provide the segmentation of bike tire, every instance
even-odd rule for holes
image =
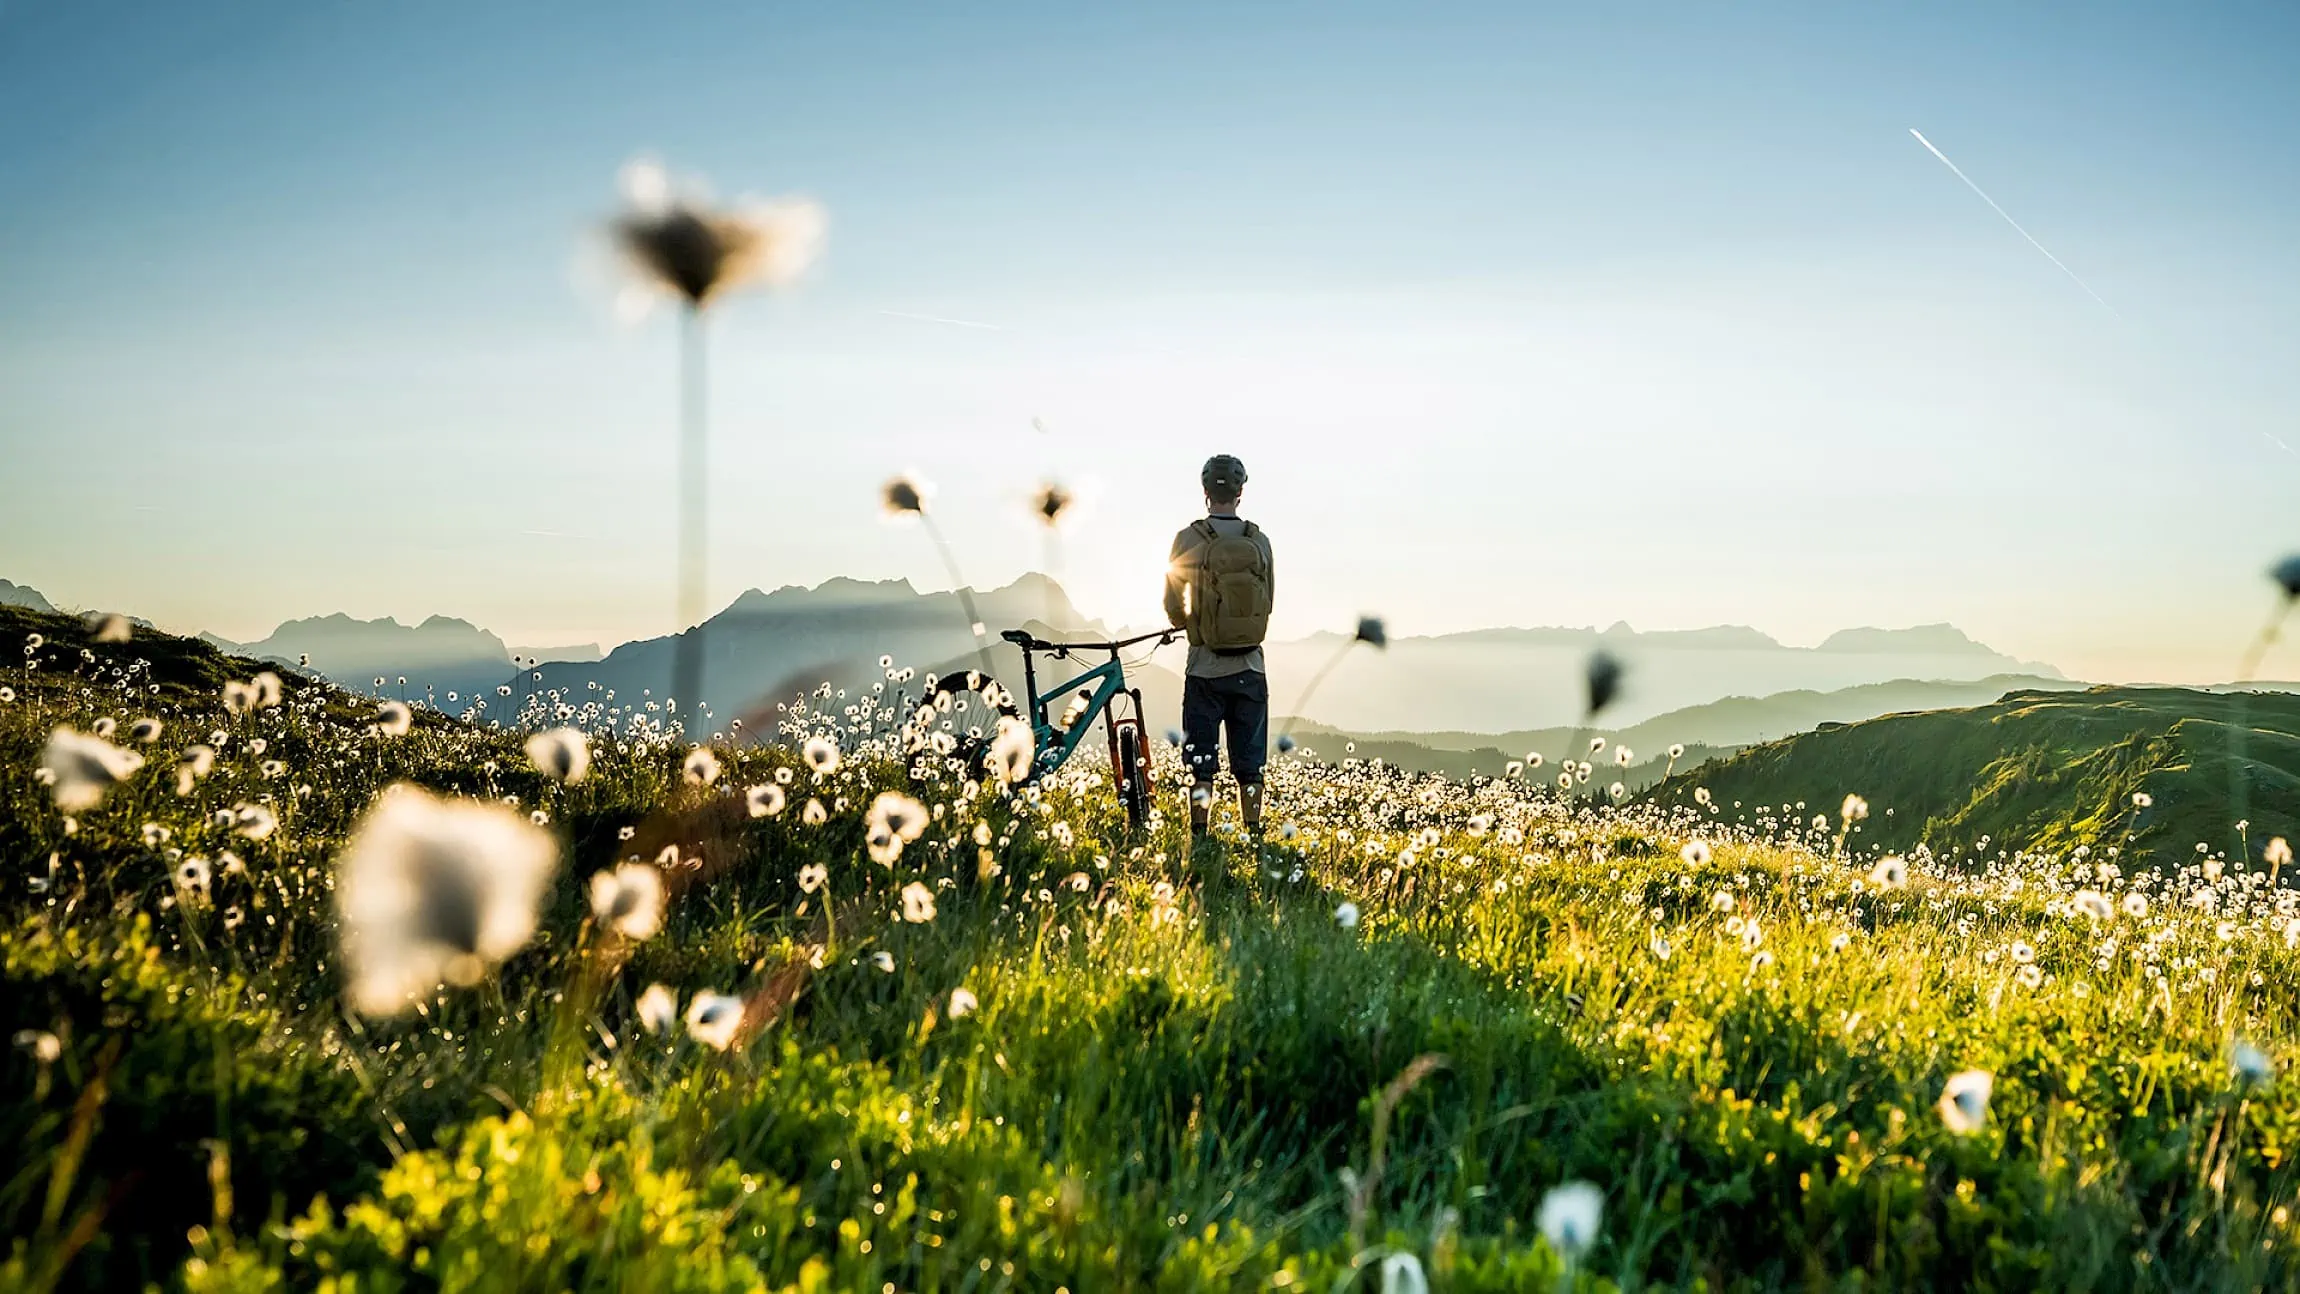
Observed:
[[[1117,790],[1131,828],[1138,830],[1146,825],[1150,808],[1148,781],[1143,764],[1142,741],[1139,726],[1130,723],[1119,728],[1116,759],[1121,773]]]
[[[986,775],[985,762],[989,749],[988,733],[1000,717],[1022,718],[1022,710],[1012,701],[1013,693],[994,678],[978,670],[965,670],[938,677],[922,695],[916,709],[939,708],[938,702],[946,696],[954,700],[970,696],[985,706],[985,722],[979,725],[985,729],[985,736],[975,737],[961,731],[957,734],[953,756],[970,777],[981,778]]]

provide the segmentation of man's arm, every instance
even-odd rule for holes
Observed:
[[[1186,626],[1184,587],[1188,579],[1186,563],[1190,549],[1190,531],[1178,533],[1172,548],[1164,583],[1164,608],[1170,626],[1178,629]]]

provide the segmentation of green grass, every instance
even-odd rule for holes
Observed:
[[[1713,795],[1725,820],[1782,832],[1801,819],[1807,841],[1833,841],[1844,794],[1863,794],[1872,808],[1852,837],[1870,848],[1987,858],[2012,849],[2107,855],[2112,850],[2131,865],[2174,869],[2197,861],[2198,851],[2258,862],[2269,839],[2300,838],[2300,696],[2276,691],[2239,695],[2174,688],[2096,687],[2081,691],[2016,692],[1988,705],[1890,716],[1789,737],[1677,778],[1652,794],[1657,803],[1693,809],[1696,789]],[[2240,812],[2230,808],[2239,787],[2245,799]],[[1812,816],[1827,816],[1827,825],[1813,830]],[[2135,794],[2149,796],[2148,808],[2136,807]]]
[[[850,758],[819,780],[784,746],[719,746],[726,774],[710,788],[679,779],[683,744],[601,740],[589,779],[561,789],[526,767],[517,735],[427,715],[403,738],[369,733],[373,704],[292,679],[282,708],[227,716],[217,690],[256,667],[171,638],[93,645],[75,621],[0,610],[0,875],[0,1030],[55,1036],[53,1063],[26,1041],[0,1063],[0,1135],[18,1150],[0,1183],[0,1288],[330,1289],[1376,1289],[1389,1252],[1415,1254],[1434,1289],[1673,1288],[2219,1289],[2293,1284],[2293,1085],[2240,1086],[2228,1059],[2239,1038],[2289,1060],[2300,965],[2285,932],[2294,897],[2241,868],[2112,879],[2040,856],[1955,871],[1920,864],[1908,888],[1880,893],[1857,863],[1673,809],[1592,810],[1537,787],[1280,762],[1271,801],[1290,839],[1187,859],[1174,823],[1131,838],[1090,759],[1031,801],[905,778],[861,696],[787,712],[794,730],[840,726]],[[379,788],[400,780],[543,811],[565,855],[536,940],[493,975],[397,1021],[344,1013],[330,887],[344,836]],[[51,728],[148,715],[168,722],[149,766],[71,822],[32,773]],[[680,844],[663,931],[634,947],[593,929],[581,893],[592,871]],[[763,1028],[728,1052],[641,1028],[635,999],[653,983],[752,996]],[[908,789],[943,815],[891,868],[865,857],[863,807],[883,788]],[[1570,1269],[1539,1232],[1543,1196],[1577,1178],[1605,1191],[1602,1235]],[[1934,1110],[1947,1076],[1974,1067],[1996,1075],[1987,1124],[1957,1137]],[[2094,922],[2069,909],[2076,889],[2144,895],[2149,913]],[[173,753],[222,730],[216,771],[178,797]],[[751,819],[741,791],[792,768],[790,812]],[[170,850],[217,861],[212,894],[182,902]],[[281,828],[250,841],[211,815],[269,798]],[[912,880],[938,887],[933,921],[904,922],[897,892]],[[797,885],[808,863],[829,867],[829,902]],[[628,700],[565,698],[601,724]],[[25,632],[47,636],[32,672],[14,665]],[[1698,864],[1679,855],[1695,833],[1715,848]]]

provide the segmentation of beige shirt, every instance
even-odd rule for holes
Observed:
[[[1165,581],[1164,606],[1170,624],[1180,629],[1186,622],[1185,592],[1191,581],[1191,571],[1197,555],[1208,543],[1194,526],[1185,527],[1175,538]],[[1193,642],[1189,647],[1186,676],[1204,678],[1220,678],[1248,672],[1266,672],[1264,654],[1261,646],[1239,655],[1223,655]],[[1211,514],[1208,519],[1218,534],[1234,536],[1246,534],[1247,523],[1233,514]],[[1267,533],[1257,528],[1255,538],[1271,573],[1270,583],[1274,605],[1274,562]]]

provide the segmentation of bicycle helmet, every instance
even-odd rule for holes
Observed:
[[[1219,454],[1208,459],[1202,468],[1201,482],[1206,494],[1224,497],[1232,497],[1238,494],[1249,478],[1241,461],[1233,455]]]

